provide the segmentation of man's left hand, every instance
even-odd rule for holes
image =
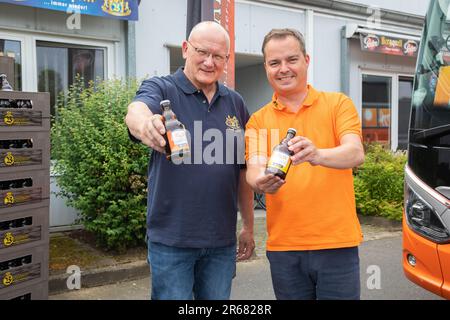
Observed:
[[[239,240],[237,252],[237,261],[240,261],[248,259],[251,257],[253,252],[255,248],[255,244],[254,240],[253,231],[246,230],[245,228],[242,228],[239,235]]]

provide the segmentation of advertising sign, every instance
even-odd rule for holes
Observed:
[[[373,34],[367,34],[361,33],[360,36],[361,45],[361,49],[364,51],[376,52],[381,53],[392,55],[407,56],[416,57],[418,52],[419,42],[414,40],[401,38],[397,38],[385,36],[381,36]]]
[[[6,3],[52,10],[62,11],[70,13],[76,12],[82,14],[113,18],[127,20],[138,20],[138,0],[0,0],[0,3]]]

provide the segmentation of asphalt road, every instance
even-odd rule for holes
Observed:
[[[402,241],[400,233],[396,233],[391,236],[382,239],[367,241],[360,246],[361,272],[361,299],[368,300],[433,300],[441,298],[415,285],[404,277],[401,262],[401,255]],[[268,262],[265,257],[260,257],[252,261],[238,263],[237,275],[233,283],[231,300],[270,300],[275,298],[273,293]],[[50,299],[73,300],[92,300],[115,299],[125,300],[132,299],[149,299],[150,277],[142,279],[98,287],[81,289],[57,295],[50,296]]]

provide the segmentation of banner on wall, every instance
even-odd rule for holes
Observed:
[[[227,31],[230,37],[230,55],[226,66],[224,71],[223,80],[224,85],[230,88],[235,88],[235,53],[234,20],[234,0],[214,0],[214,20],[222,25]]]
[[[381,36],[373,34],[360,33],[361,50],[365,51],[376,52],[385,54],[403,56],[407,56],[416,57],[418,52],[419,46],[419,42],[415,40],[403,38],[398,38],[385,36]]]
[[[138,21],[138,0],[0,0],[0,3],[6,3],[25,6],[29,6],[39,8],[53,10],[68,12],[78,12],[81,14],[91,15],[118,19]]]

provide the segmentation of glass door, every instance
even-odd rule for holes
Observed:
[[[88,86],[90,81],[105,80],[105,49],[92,47],[71,45],[59,43],[45,42],[38,41],[36,49],[37,53],[37,73],[38,91],[43,92],[50,92],[51,113],[52,117],[56,115],[56,111],[55,107],[58,96],[61,92],[66,92],[71,85],[76,81],[77,77],[81,77],[86,87]]]
[[[362,74],[362,130],[364,142],[378,142],[391,146],[391,130],[392,98],[392,89],[393,77],[389,76],[369,74]]]

